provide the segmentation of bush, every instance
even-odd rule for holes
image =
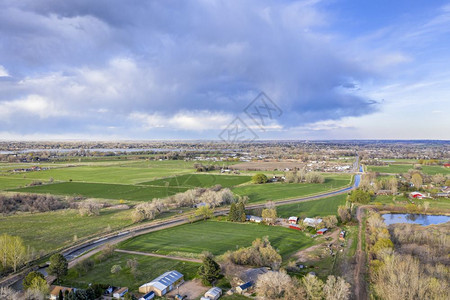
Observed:
[[[259,173],[257,174],[255,174],[252,178],[252,182],[256,184],[262,184],[267,182],[268,180],[267,176],[265,174]]]

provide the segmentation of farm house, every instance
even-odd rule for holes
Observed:
[[[248,282],[243,284],[237,287],[236,286],[236,291],[240,294],[241,294],[251,287],[253,286],[253,282],[251,281]]]
[[[260,217],[251,215],[247,215],[246,218],[247,221],[258,223],[261,223],[263,219]]]
[[[162,296],[176,288],[181,285],[184,281],[184,275],[177,271],[173,270],[165,273],[156,278],[152,281],[148,283],[144,284],[139,287],[139,292],[144,294],[148,293],[152,291],[157,295],[161,297]]]
[[[297,224],[298,220],[298,217],[292,216],[288,219],[289,224]]]

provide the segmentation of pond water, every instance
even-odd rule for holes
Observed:
[[[450,216],[440,215],[435,215],[413,214],[383,214],[382,216],[388,226],[389,225],[398,223],[402,223],[419,224],[425,226],[435,224],[440,224],[445,223],[450,221]]]

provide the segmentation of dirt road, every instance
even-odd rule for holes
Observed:
[[[203,260],[192,258],[178,257],[174,256],[164,255],[152,253],[135,251],[125,250],[119,249],[114,250],[117,252],[129,254],[156,257],[169,259],[182,261],[191,262],[201,263],[202,261]]]
[[[357,300],[364,300],[368,299],[366,282],[365,277],[366,272],[365,268],[366,262],[365,263],[366,258],[365,253],[362,248],[362,242],[363,234],[362,236],[363,224],[363,220],[364,212],[362,207],[358,207],[357,212],[357,218],[359,223],[358,238],[358,245],[356,255],[356,263],[354,275],[355,290],[354,293]]]

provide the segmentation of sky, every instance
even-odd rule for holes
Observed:
[[[85,0],[71,1],[49,0],[1,0],[0,5],[0,140],[139,140],[192,139],[237,141],[229,138],[237,131],[242,140],[289,139],[294,140],[342,139],[450,139],[450,119],[447,114],[450,107],[450,1],[383,0],[373,1],[341,0],[276,1],[262,0],[191,1]]]

